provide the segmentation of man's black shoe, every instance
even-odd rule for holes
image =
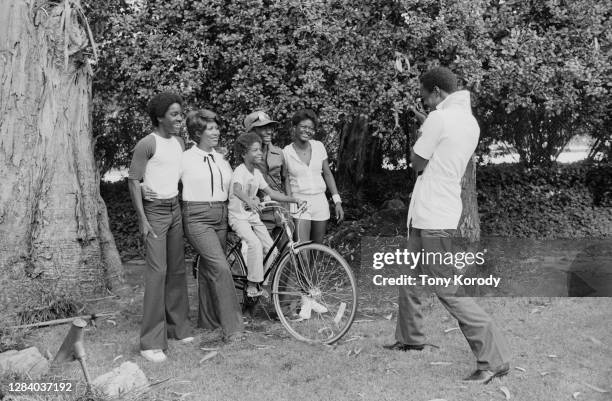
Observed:
[[[491,382],[494,378],[499,377],[506,376],[509,372],[509,364],[505,363],[497,369],[493,371],[487,370],[477,370],[463,380],[464,381],[481,384],[487,384]]]
[[[395,343],[390,345],[383,345],[383,348],[390,350],[403,351],[407,351],[412,350],[417,351],[421,351],[424,349],[424,345],[417,345],[405,344],[398,342]]]

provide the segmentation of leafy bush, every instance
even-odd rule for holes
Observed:
[[[560,238],[591,237],[610,236],[612,225],[611,192],[612,188],[612,165],[593,166],[586,163],[576,163],[568,165],[560,165],[543,168],[525,168],[515,164],[507,165],[492,165],[480,168],[477,174],[478,199],[482,230],[484,235],[495,235],[519,237]]]
[[[140,256],[144,256],[144,250],[142,242],[140,238],[137,215],[132,205],[128,188],[127,179],[112,183],[102,182],[100,190],[108,211],[110,228],[122,259],[129,259]]]
[[[367,113],[370,132],[380,138],[383,153],[393,162],[405,156],[407,134],[411,132],[407,109],[419,92],[417,76],[435,64],[448,65],[462,78],[462,83],[473,92],[474,113],[483,126],[482,150],[492,141],[503,140],[512,144],[526,164],[549,164],[573,135],[587,129],[599,138],[609,135],[610,63],[602,44],[609,42],[610,23],[604,3],[591,0],[564,2],[389,0],[348,1],[238,0],[124,2],[120,0],[97,1],[85,0],[84,5],[91,20],[100,54],[93,81],[94,97],[93,128],[96,139],[96,157],[102,170],[127,165],[133,144],[151,129],[144,107],[152,95],[166,88],[182,93],[189,108],[208,107],[224,118],[221,141],[226,144],[242,132],[242,118],[257,107],[267,110],[276,120],[286,121],[296,109],[308,106],[319,112],[322,131],[330,154],[335,154],[339,130],[345,117]],[[288,138],[286,125],[279,126],[279,138]]]

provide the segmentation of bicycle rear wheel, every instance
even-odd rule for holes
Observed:
[[[241,253],[241,243],[240,238],[233,233],[230,233],[227,238],[226,247],[227,251],[226,254],[226,258],[229,265],[233,280],[237,298],[242,308],[253,303],[246,295],[247,275],[247,267]]]
[[[357,307],[357,292],[356,281],[350,267],[341,255],[329,247],[319,244],[306,244],[298,246],[298,253],[287,252],[280,262],[274,276],[272,294],[276,311],[282,323],[292,336],[299,340],[311,343],[322,343],[331,344],[339,340],[350,328],[354,320]]]

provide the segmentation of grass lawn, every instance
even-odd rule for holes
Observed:
[[[435,298],[425,303],[425,322],[429,342],[438,345],[441,349],[429,348],[422,352],[395,352],[383,350],[380,345],[393,341],[396,312],[396,288],[371,285],[371,276],[360,276],[360,305],[356,322],[346,336],[334,347],[308,345],[292,339],[279,323],[261,318],[249,327],[248,342],[224,347],[219,333],[194,329],[197,341],[186,346],[171,341],[167,363],[151,364],[138,355],[138,337],[142,295],[142,265],[131,263],[125,265],[129,284],[134,286],[133,298],[118,300],[105,300],[90,306],[93,311],[121,311],[113,321],[101,320],[85,333],[88,367],[93,378],[129,360],[136,362],[155,385],[138,399],[153,400],[315,400],[425,400],[442,399],[450,401],[505,400],[501,387],[508,391],[512,400],[534,401],[547,400],[612,400],[612,298],[480,298],[479,303],[491,313],[508,338],[514,356],[510,375],[485,386],[464,384],[459,380],[475,369],[475,360],[459,330],[453,330],[457,324]],[[56,352],[69,327],[64,326],[35,330],[27,338],[28,344],[37,346],[43,354]],[[66,378],[83,379],[77,362],[51,369],[51,374]],[[196,320],[195,280],[188,278],[192,321]],[[200,362],[210,352],[200,348],[219,348],[216,357]]]

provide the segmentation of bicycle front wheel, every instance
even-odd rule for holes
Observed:
[[[282,323],[292,336],[299,340],[314,343],[332,344],[340,339],[350,328],[354,320],[357,307],[357,292],[356,281],[349,265],[339,253],[324,245],[312,243],[298,246],[296,253],[289,251],[280,262],[274,276],[272,293],[275,309]]]

